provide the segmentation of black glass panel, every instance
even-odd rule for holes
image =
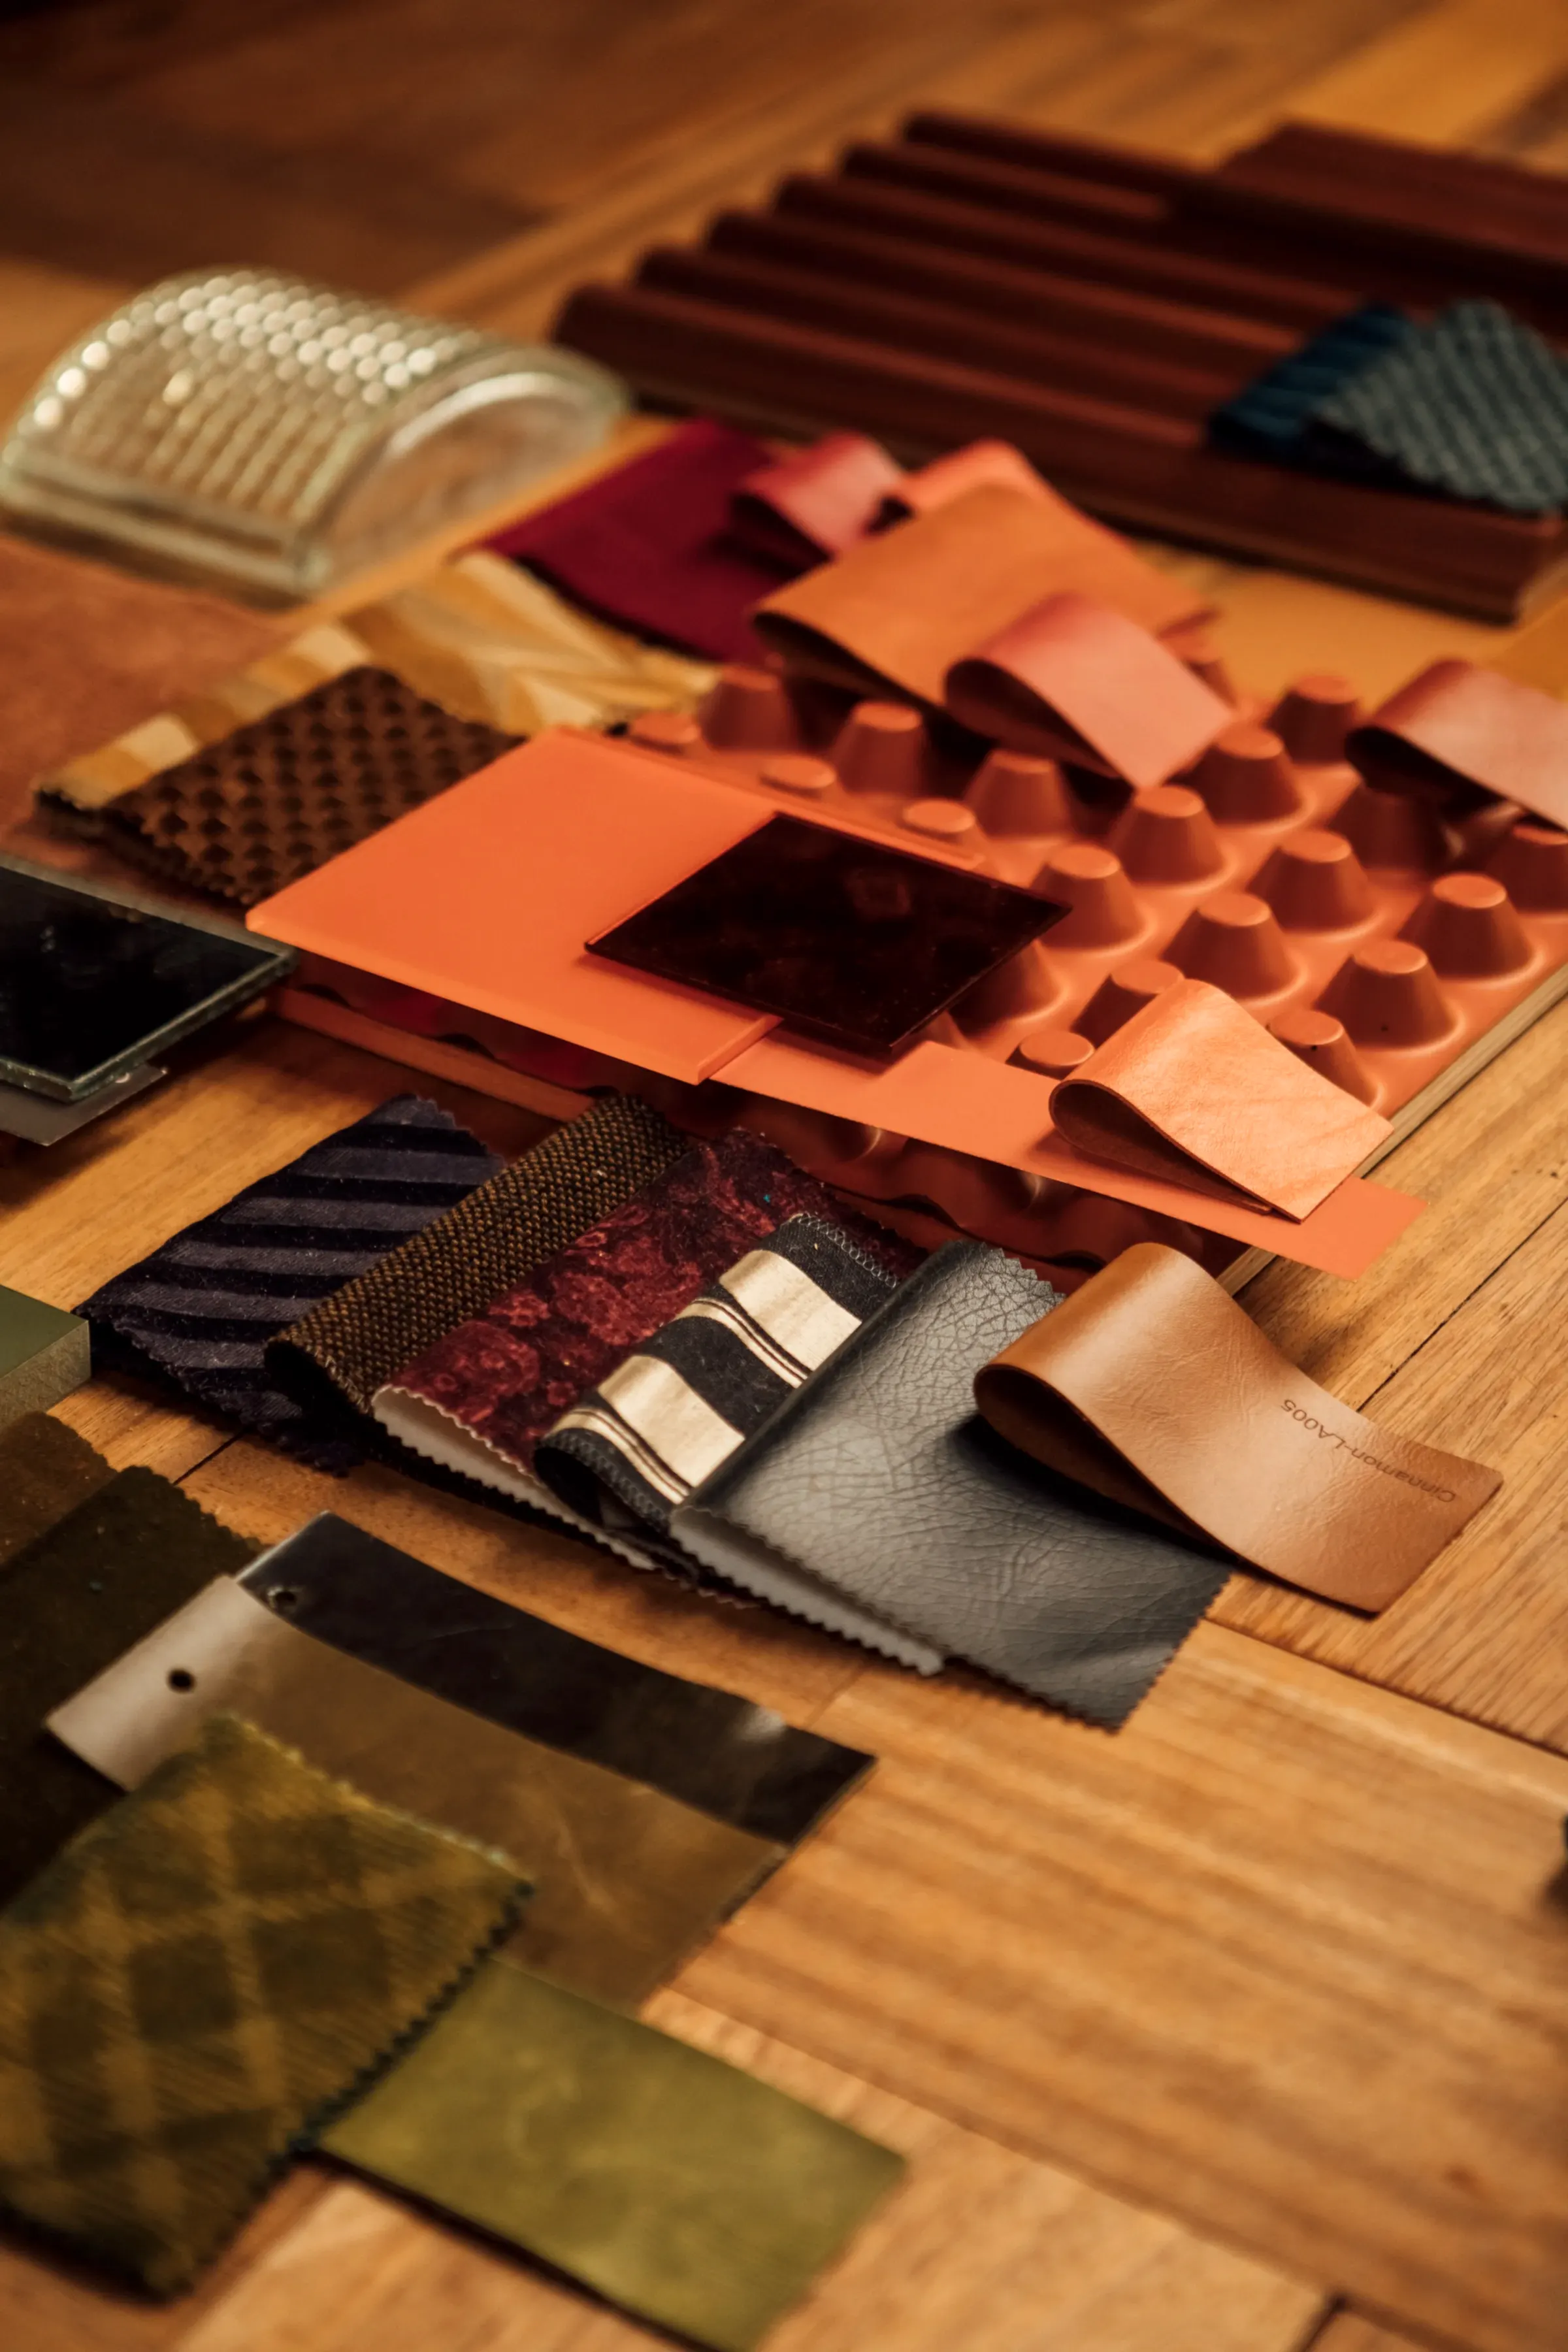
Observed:
[[[0,863],[0,1078],[68,1097],[94,1088],[265,984],[295,961],[289,951],[223,927],[208,928],[10,863]]]
[[[301,1630],[413,1685],[537,1741],[625,1774],[755,1835],[793,1846],[869,1769],[872,1758],[803,1729],[735,1695],[674,1676],[600,1646],[471,1588],[331,1514],[323,1514],[254,1563],[239,1580]]]
[[[644,971],[778,1015],[794,1028],[850,1051],[884,1055],[900,1048],[972,985],[1050,928],[1067,910],[1020,888],[793,817],[779,816],[589,945],[592,951]]]

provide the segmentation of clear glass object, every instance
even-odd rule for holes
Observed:
[[[397,311],[378,301],[260,269],[224,268],[165,278],[93,327],[53,363],[25,404],[0,455],[0,504],[37,527],[141,554],[159,566],[260,598],[309,597],[595,447],[626,404],[624,386],[605,369],[560,349],[519,345],[478,329]]]

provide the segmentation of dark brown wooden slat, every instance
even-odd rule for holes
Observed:
[[[1123,341],[1111,345],[977,315],[952,303],[938,303],[838,278],[832,275],[729,257],[710,250],[660,247],[645,257],[637,271],[638,284],[837,332],[872,338],[892,352],[921,353],[1058,389],[1081,392],[1161,415],[1200,421],[1252,372],[1217,375],[1145,357]]]
[[[790,215],[735,210],[720,214],[706,232],[709,249],[921,296],[976,313],[1086,338],[1237,382],[1247,380],[1296,347],[1299,339],[1287,329],[1165,300],[1131,290],[948,252],[903,237],[851,230]]]
[[[1138,238],[1061,225],[1016,220],[1005,212],[866,182],[795,173],[785,179],[774,196],[780,211],[858,228],[879,229],[1019,267],[1031,267],[1247,316],[1310,333],[1365,299],[1358,285],[1321,283],[1176,253]]]

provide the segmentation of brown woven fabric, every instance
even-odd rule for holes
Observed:
[[[128,854],[166,876],[241,907],[251,907],[513,748],[518,739],[484,724],[453,716],[384,669],[363,666],[346,671],[152,778],[110,804],[104,815],[107,834]]]
[[[376,1389],[597,1221],[621,1207],[684,1153],[690,1141],[637,1097],[614,1096],[562,1127],[374,1267],[326,1299],[268,1345],[266,1368],[278,1384],[310,1410],[367,1416]]]

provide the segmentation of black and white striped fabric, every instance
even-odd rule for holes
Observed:
[[[534,1452],[534,1475],[574,1511],[600,1526],[668,1530],[670,1514],[891,1294],[897,1284],[836,1226],[802,1214],[787,1221],[630,1355],[556,1422]]]
[[[91,1324],[95,1364],[171,1383],[195,1402],[330,1470],[351,1467],[362,1450],[321,1431],[271,1380],[263,1361],[267,1340],[450,1208],[496,1172],[502,1162],[446,1112],[424,1098],[404,1095],[389,1101],[174,1237],[142,1262],[109,1282],[76,1310]]]

